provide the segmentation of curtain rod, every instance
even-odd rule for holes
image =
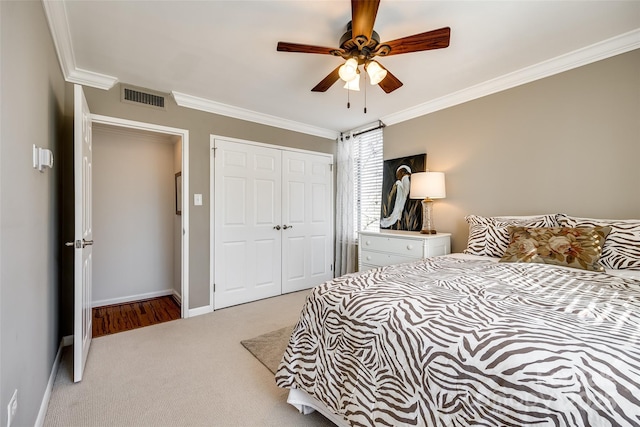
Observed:
[[[353,134],[353,137],[355,137],[366,133],[386,127],[386,125],[380,120],[378,120],[378,125],[372,128],[357,132]],[[341,138],[343,136],[349,139],[351,135],[345,135],[345,134],[341,132],[340,134]]]

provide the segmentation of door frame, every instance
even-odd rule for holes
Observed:
[[[154,124],[129,120],[115,117],[92,114],[91,119],[93,123],[103,124],[113,126],[137,130],[148,131],[181,137],[182,141],[182,186],[183,202],[181,218],[182,226],[181,251],[181,317],[186,318],[190,317],[189,303],[189,197],[189,131],[186,129],[175,128]]]
[[[214,308],[215,252],[215,175],[215,143],[217,139],[222,139],[226,141],[262,147],[295,152],[306,153],[316,155],[325,156],[330,159],[331,166],[335,163],[333,154],[271,144],[219,135],[210,134],[210,236],[210,298],[209,303],[212,312]],[[331,175],[331,190],[332,192],[330,212],[334,212],[335,194],[335,170],[332,166]],[[330,235],[335,238],[335,226],[334,215],[331,215],[331,228]]]

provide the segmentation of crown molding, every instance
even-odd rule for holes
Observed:
[[[640,48],[640,28],[618,36],[496,78],[392,114],[379,118],[387,125],[392,125],[512,88],[617,55]],[[111,89],[119,80],[115,77],[78,68],[76,65],[66,11],[65,1],[53,0],[42,0],[43,5],[65,81],[106,90]],[[312,135],[335,140],[339,136],[339,132],[277,117],[173,91],[172,93],[178,105],[185,107]]]
[[[69,82],[102,89],[107,90],[111,88],[117,83],[118,79],[114,77],[78,68],[76,65],[71,38],[65,5],[65,1],[46,0],[42,0],[43,5],[61,68],[66,81]]]
[[[392,125],[457,105],[495,93],[499,92],[598,61],[640,48],[640,28],[626,33],[534,65],[473,86],[396,113],[395,113],[380,118],[386,125]]]
[[[335,131],[277,117],[221,103],[198,97],[174,91],[172,91],[172,95],[179,106],[190,108],[234,118],[253,122],[298,132],[334,140],[338,139],[339,133]]]

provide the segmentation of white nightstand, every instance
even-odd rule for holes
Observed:
[[[363,271],[381,266],[409,262],[434,256],[450,254],[450,233],[424,234],[417,232],[405,231],[385,230],[372,232],[368,231],[359,232],[358,259],[358,270]]]

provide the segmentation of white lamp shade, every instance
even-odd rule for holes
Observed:
[[[434,199],[446,198],[445,181],[444,172],[418,172],[411,174],[410,180],[411,181],[410,188],[410,198],[415,199],[423,199],[427,198]]]
[[[359,91],[359,85],[360,75],[361,74],[357,73],[355,78],[345,83],[344,88],[350,90],[355,91]]]
[[[358,63],[355,58],[349,58],[339,69],[339,76],[343,81],[348,82],[356,78],[357,74]]]
[[[366,71],[369,76],[371,85],[375,85],[381,82],[387,75],[387,70],[382,67],[377,61],[371,60],[367,65]]]

